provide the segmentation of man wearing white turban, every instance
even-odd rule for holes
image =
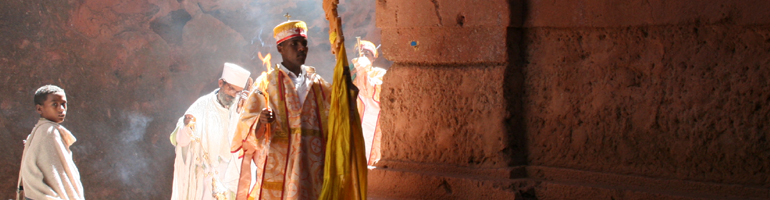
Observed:
[[[176,156],[174,166],[174,174],[171,200],[234,199],[239,174],[238,155],[230,152],[230,148],[234,130],[239,114],[237,103],[243,98],[244,88],[248,85],[250,72],[235,64],[225,62],[222,76],[218,81],[219,88],[210,93],[199,98],[193,103],[179,120],[176,127],[170,137],[171,142],[175,147]]]

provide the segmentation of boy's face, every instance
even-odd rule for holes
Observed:
[[[66,116],[67,106],[67,102],[66,95],[60,92],[58,93],[48,94],[46,101],[41,105],[36,105],[37,112],[44,118],[54,122],[59,123],[63,122]]]

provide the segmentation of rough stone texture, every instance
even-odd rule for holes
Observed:
[[[770,195],[770,130],[766,125],[770,120],[770,80],[770,28],[767,1],[608,1],[604,0],[558,1],[427,1],[378,0],[378,26],[383,28],[384,55],[396,62],[383,82],[382,104],[383,160],[370,174],[370,193],[376,198],[416,198],[455,199],[478,198],[537,199],[767,199]],[[416,48],[409,45],[410,41],[419,41]],[[494,6],[474,7],[474,3]],[[474,22],[478,17],[486,23]]]
[[[505,113],[504,106],[502,87],[504,66],[462,66],[446,67],[424,66],[407,66],[395,63],[384,77],[388,81],[383,86],[383,95],[381,101],[382,107],[390,108],[381,112],[381,125],[386,139],[382,144],[384,158],[425,163],[441,163],[459,166],[492,167],[506,167],[509,159],[503,151],[507,145],[504,124]]]
[[[507,26],[510,22],[510,8],[507,0],[479,0],[467,1],[445,0],[433,0],[429,1],[423,0],[416,1],[412,0],[387,0],[387,1],[377,1],[378,10],[377,19],[377,26],[381,28],[392,28],[397,27],[401,28],[412,27],[462,27],[485,26]]]
[[[514,199],[510,197],[534,197],[534,190],[535,182],[524,180],[511,181],[510,179],[496,178],[474,178],[450,176],[444,174],[428,171],[378,170],[374,170],[369,173],[369,179],[376,180],[396,179],[400,182],[380,181],[371,181],[369,185],[372,189],[369,190],[370,196],[376,199],[380,198],[385,199],[497,199]],[[470,191],[483,191],[483,193],[469,192]]]
[[[384,35],[383,42],[390,45],[384,46],[382,49],[388,59],[396,62],[442,64],[443,63],[474,63],[485,62],[500,63],[507,62],[506,34],[498,34],[506,31],[506,27],[484,27],[462,28],[434,28],[385,28],[381,31]],[[416,41],[416,46],[411,43]],[[485,40],[479,40],[479,38],[485,38]]]
[[[698,24],[708,24],[729,22],[741,25],[760,25],[770,23],[770,13],[763,11],[770,6],[770,2],[761,0],[732,1],[728,0],[689,1],[677,0],[641,0],[619,1],[597,0],[580,0],[564,2],[550,1],[534,1],[527,1],[528,9],[525,25],[529,27],[614,27],[660,25],[687,24],[691,23]]]
[[[770,188],[770,144],[767,140],[770,131],[767,105],[770,101],[770,71],[765,66],[770,65],[770,28],[723,25],[682,25],[672,26],[594,29],[537,29],[528,34],[527,101],[526,105],[531,164],[674,179],[750,185]]]
[[[286,19],[282,15],[288,11],[294,18],[308,21],[310,28],[310,50],[308,64],[316,66],[321,75],[330,81],[334,58],[329,52],[328,34],[320,2],[311,0],[223,0],[219,1],[201,0],[81,0],[77,1],[7,0],[0,3],[0,106],[0,163],[0,199],[13,199],[23,145],[21,141],[28,135],[38,118],[32,100],[34,89],[46,84],[57,84],[66,90],[69,102],[69,114],[63,125],[72,131],[79,140],[72,147],[75,161],[81,172],[86,198],[91,199],[166,199],[170,197],[174,153],[168,137],[178,118],[196,98],[213,90],[225,61],[238,63],[251,70],[254,78],[264,69],[257,56],[258,52],[274,54],[273,63],[280,61],[272,36],[272,27]],[[350,41],[355,41],[355,35],[379,44],[379,31],[374,31],[374,1],[342,1],[341,14],[345,19],[345,30]],[[353,49],[354,42],[348,42],[349,49]],[[379,59],[384,65],[389,62]]]
[[[522,171],[533,181],[540,184],[569,185],[581,186],[575,189],[585,190],[577,193],[586,193],[607,190],[619,193],[638,193],[659,194],[674,198],[674,196],[679,196],[677,198],[710,199],[767,199],[770,192],[766,187],[758,187],[749,185],[733,184],[717,184],[708,182],[704,182],[676,179],[664,179],[653,177],[647,177],[612,173],[598,172],[561,168],[538,166],[528,166]],[[555,190],[548,191],[547,188],[536,187],[535,189],[542,199],[551,199],[548,197],[562,196],[554,199],[560,199],[567,196],[575,196],[570,198],[587,197],[570,192]],[[623,199],[628,198],[637,198],[646,199],[639,196],[615,196]],[[605,195],[614,195],[611,193]]]
[[[378,10],[377,25],[382,28],[383,52],[387,59],[395,62],[410,63],[436,64],[443,63],[447,64],[468,63],[503,63],[508,61],[506,28],[510,22],[510,12],[508,4],[504,1],[497,0],[491,1],[447,1],[441,0],[427,1],[391,0],[391,1],[377,1]]]

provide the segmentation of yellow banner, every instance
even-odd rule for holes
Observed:
[[[364,143],[360,120],[355,102],[357,92],[352,90],[353,85],[351,80],[344,43],[341,43],[336,52],[337,60],[334,71],[331,99],[328,121],[329,133],[327,139],[325,159],[323,188],[319,200],[361,200],[366,199],[367,183],[367,169]],[[330,37],[333,46],[337,38],[337,32],[331,32]]]

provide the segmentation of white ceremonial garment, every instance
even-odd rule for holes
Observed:
[[[380,106],[379,102],[377,102],[372,98],[363,98],[359,95],[358,100],[363,103],[364,107],[363,116],[361,116],[362,120],[362,132],[364,137],[365,147],[365,154],[367,161],[370,159],[371,152],[375,135],[376,127],[378,123],[379,118]]]
[[[174,166],[174,176],[171,200],[213,200],[212,191],[212,178],[216,178],[227,190],[228,196],[234,195],[237,185],[240,169],[238,155],[230,152],[230,148],[235,126],[239,115],[235,112],[239,98],[235,98],[233,105],[228,108],[223,107],[217,100],[217,90],[201,97],[192,104],[185,113],[193,115],[196,120],[193,131],[184,125],[184,116],[179,119],[177,126],[170,139],[175,148],[176,156]]]
[[[20,169],[20,175],[22,180],[26,199],[62,199],[66,200],[81,199],[85,199],[78,169],[73,161],[70,147],[77,139],[65,128],[59,124],[41,117],[36,125],[31,134],[27,137]]]
[[[379,95],[383,77],[387,71],[381,68],[373,67],[371,61],[365,57],[360,57],[352,60],[356,74],[353,83],[359,90],[357,101],[357,105],[361,116],[362,133],[364,137],[365,147],[365,153],[367,160],[369,166],[373,165],[379,160],[381,153],[380,143],[381,133],[378,127],[380,108]]]
[[[310,85],[312,84],[312,81],[309,81],[307,78],[306,66],[304,65],[301,66],[301,70],[299,75],[296,75],[287,68],[280,63],[278,63],[279,69],[288,75],[295,87],[294,87],[296,91],[300,101],[298,102],[305,102],[306,97],[309,92]],[[302,104],[300,104],[301,108]]]

